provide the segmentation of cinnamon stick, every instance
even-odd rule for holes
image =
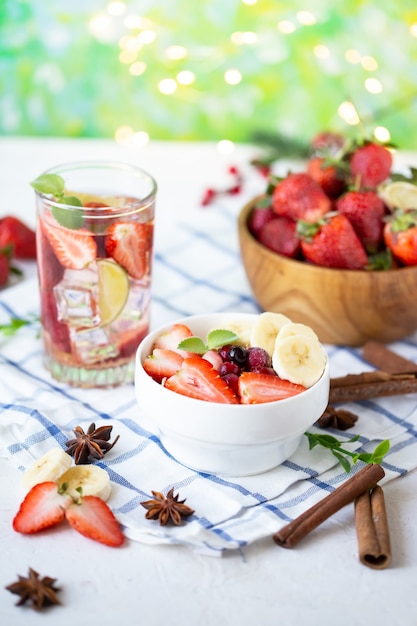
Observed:
[[[378,569],[383,569],[389,566],[391,562],[391,551],[390,540],[383,489],[377,485],[372,491],[365,492],[356,498],[355,503],[355,522],[357,535],[359,556],[360,562],[371,568]]]
[[[397,354],[379,342],[373,341],[368,341],[363,347],[363,358],[376,368],[392,374],[397,374],[406,373],[417,374],[417,364]]]
[[[273,535],[273,539],[277,545],[287,548],[292,548],[302,539],[323,522],[346,505],[354,501],[358,496],[374,487],[379,480],[384,477],[385,473],[382,467],[376,463],[367,465],[332,492],[321,501],[317,503]]]
[[[349,374],[345,376],[337,378],[332,378],[330,381],[329,404],[333,404],[352,401],[357,401],[371,398],[413,393],[417,392],[417,376],[411,373],[391,374],[384,371],[376,370],[378,371],[365,372],[357,374]]]

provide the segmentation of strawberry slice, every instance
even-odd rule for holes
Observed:
[[[172,350],[155,348],[151,354],[147,356],[143,363],[143,367],[147,374],[153,378],[156,382],[161,383],[163,379],[171,376],[177,372],[181,367],[184,359],[182,355]]]
[[[101,499],[95,496],[83,496],[78,502],[74,502],[65,512],[65,516],[70,525],[81,534],[86,537],[112,547],[118,547],[122,545],[125,537],[118,522],[113,513],[106,503]]]
[[[185,358],[181,368],[172,376],[166,380],[165,387],[180,394],[205,401],[221,403],[238,404],[238,400],[232,390],[208,361],[198,356],[194,356],[189,358]]]
[[[193,336],[192,331],[184,324],[178,323],[173,325],[170,329],[159,335],[154,344],[154,348],[176,351],[185,358],[191,355],[190,353],[184,350],[178,349],[178,346],[183,340]]]
[[[82,269],[97,257],[97,247],[93,236],[87,231],[83,229],[74,230],[61,227],[57,224],[53,225],[45,220],[42,223],[42,227],[60,263],[65,267],[73,269]]]
[[[37,484],[29,491],[21,504],[20,508],[13,520],[13,527],[15,531],[25,534],[32,534],[55,525],[64,520],[65,516],[65,509],[72,504],[72,498],[68,495],[59,493],[56,482],[48,481]]]
[[[293,396],[305,391],[305,387],[301,385],[289,382],[278,377],[256,372],[243,372],[239,378],[238,387],[239,395],[241,404],[255,404],[275,401]]]
[[[107,230],[105,247],[107,254],[111,256],[116,262],[123,266],[131,277],[138,280],[142,278],[150,269],[152,250],[153,226],[150,224],[131,222],[114,222]]]

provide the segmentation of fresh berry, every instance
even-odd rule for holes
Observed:
[[[231,372],[224,375],[223,379],[236,396],[237,398],[239,391],[239,375]]]
[[[344,215],[332,213],[315,224],[304,222],[298,222],[298,232],[302,238],[301,245],[305,258],[312,263],[317,265],[334,268],[349,269],[364,269],[369,262],[364,248],[348,219]]]
[[[220,376],[224,377],[230,374],[240,375],[241,371],[241,367],[236,363],[232,361],[224,361],[220,366],[218,370]]]
[[[411,210],[405,211],[397,210],[389,221],[384,225],[384,240],[386,245],[391,251],[395,258],[405,265],[417,265],[417,210]]]
[[[107,229],[106,244],[106,251],[116,262],[123,266],[132,278],[139,280],[150,270],[151,260],[153,229],[152,225],[143,223],[129,222],[115,222]]]
[[[31,229],[19,219],[13,216],[5,216],[0,221],[0,248],[11,245],[13,247],[12,256],[19,259],[36,259],[36,237],[35,232]]]
[[[228,344],[223,346],[218,349],[219,355],[221,356],[222,360],[226,362],[230,360],[229,357],[229,350],[231,346]]]
[[[209,362],[198,356],[188,358],[184,359],[181,369],[165,381],[165,387],[180,394],[194,398],[212,402],[234,404],[238,403],[238,399],[231,389]]]
[[[9,255],[2,252],[4,251],[0,250],[0,287],[4,286],[7,283],[10,271],[9,260]]]
[[[263,226],[258,234],[257,238],[260,243],[269,249],[275,252],[291,258],[296,258],[300,250],[300,241],[296,229],[296,222],[291,218],[284,216],[276,216]]]
[[[101,499],[95,496],[90,495],[80,498],[80,502],[74,502],[65,512],[66,519],[73,528],[86,537],[112,547],[118,547],[123,544],[125,538],[118,522],[113,513],[106,503]]]
[[[249,347],[247,350],[247,366],[249,370],[253,370],[256,368],[271,368],[271,357],[268,352],[264,349],[259,347]]]
[[[240,403],[245,404],[255,404],[275,401],[291,397],[305,391],[305,387],[267,374],[252,372],[243,372],[238,381]]]
[[[353,182],[358,182],[362,188],[369,188],[373,189],[386,180],[390,176],[393,161],[391,152],[382,145],[374,143],[368,143],[356,149],[353,153],[350,159],[350,168]]]
[[[237,345],[232,345],[229,349],[228,354],[229,360],[235,363],[240,367],[244,367],[246,363],[247,354],[247,350],[243,346]]]
[[[80,229],[76,230],[64,228],[57,224],[52,225],[49,221],[44,220],[42,224],[42,228],[52,247],[55,254],[59,261],[64,267],[72,269],[82,269],[95,259],[97,251],[96,244],[93,237],[88,231]]]
[[[159,348],[176,351],[184,357],[189,356],[188,352],[178,348],[179,344],[185,339],[192,337],[193,335],[190,329],[185,324],[175,323],[168,330],[160,334],[154,344],[154,348]]]
[[[307,173],[318,183],[325,193],[328,196],[333,199],[338,197],[346,190],[346,180],[344,175],[340,168],[333,164],[326,164],[329,162],[325,157],[312,157],[307,163]]]
[[[180,370],[183,361],[183,357],[179,353],[172,350],[164,349],[154,348],[151,354],[147,356],[143,363],[143,367],[146,373],[159,383],[165,378],[172,376],[179,368]]]
[[[264,226],[273,219],[276,215],[272,208],[273,207],[260,208],[262,207],[255,207],[249,216],[248,225],[250,231],[257,239],[259,236],[259,234]]]
[[[55,525],[64,520],[65,516],[65,511],[72,503],[72,498],[68,495],[59,493],[56,482],[49,481],[36,484],[27,494],[20,506],[19,510],[13,520],[13,527],[15,531],[26,534],[32,534]]]
[[[346,216],[349,220],[362,243],[368,253],[374,253],[380,248],[383,238],[383,233],[385,210],[385,205],[375,192],[371,191],[349,191],[338,199],[336,203],[336,208],[338,212]]]
[[[311,222],[315,222],[331,209],[331,202],[322,189],[307,173],[302,172],[290,174],[278,183],[274,189],[272,195],[272,207],[276,214],[288,217],[294,220],[300,219]]]

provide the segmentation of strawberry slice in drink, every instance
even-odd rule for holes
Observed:
[[[131,222],[115,222],[107,229],[105,246],[107,254],[113,258],[118,263],[123,266],[131,277],[138,280],[142,279],[146,273],[150,271],[153,231],[153,227],[151,224]]]
[[[94,238],[88,231],[81,229],[76,230],[61,227],[57,223],[53,224],[48,220],[43,220],[42,225],[43,230],[52,247],[55,254],[59,261],[64,267],[72,269],[82,269],[97,257],[97,247]]]
[[[275,401],[291,397],[300,393],[306,390],[304,386],[284,380],[276,376],[272,376],[268,374],[253,372],[243,372],[239,378],[238,385],[239,395],[241,404],[255,404]]]
[[[166,380],[165,387],[180,394],[205,401],[221,403],[238,404],[238,400],[232,390],[208,361],[198,356],[188,358],[184,359],[182,366],[175,374]]]

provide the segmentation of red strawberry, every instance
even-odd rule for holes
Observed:
[[[165,387],[180,394],[194,398],[212,402],[222,403],[237,404],[238,400],[232,390],[208,361],[198,356],[188,358],[184,359],[181,369],[172,376],[166,380]]]
[[[326,158],[317,156],[318,157],[312,157],[307,163],[307,173],[318,183],[325,193],[325,194],[331,198],[336,198],[341,195],[346,188],[346,183],[345,178],[340,168],[333,164],[326,164],[330,163]]]
[[[56,256],[61,264],[65,267],[73,269],[82,269],[95,259],[97,254],[97,248],[93,237],[88,231],[81,229],[76,230],[65,228],[57,224],[52,225],[49,221],[43,219],[42,227],[51,245]]]
[[[4,286],[7,283],[10,271],[9,260],[8,254],[3,253],[3,252],[4,251],[0,250],[0,287]]]
[[[322,189],[307,173],[294,173],[289,175],[277,184],[273,191],[272,198],[272,209],[279,215],[288,217],[294,220],[301,219],[310,222],[315,222],[331,209],[331,202]]]
[[[386,245],[392,252],[395,257],[404,264],[410,266],[417,265],[417,210],[411,210],[403,211],[397,210],[389,221],[384,225],[384,240]]]
[[[57,307],[54,292],[50,290],[41,290],[41,318],[43,330],[42,331],[48,351],[53,354],[57,351],[71,353],[71,346],[70,342],[69,329],[68,325],[62,322],[57,319]]]
[[[13,216],[5,216],[0,221],[0,249],[11,244],[13,247],[12,256],[21,259],[36,259],[36,239],[35,232],[31,229],[19,219]]]
[[[184,359],[179,353],[171,350],[154,348],[152,354],[147,356],[143,363],[143,367],[147,374],[153,378],[156,381],[160,383],[163,379],[171,376],[180,369]]]
[[[243,372],[239,378],[238,385],[240,401],[243,404],[255,404],[275,401],[293,396],[305,391],[306,387],[282,379],[277,376],[272,376],[268,374],[253,372]]]
[[[373,143],[368,143],[356,149],[353,153],[350,159],[350,168],[352,176],[354,182],[358,182],[361,187],[370,188],[375,188],[389,177],[393,161],[391,152],[382,145]]]
[[[262,208],[260,207],[255,207],[249,216],[248,225],[250,231],[257,239],[259,234],[259,233],[265,225],[267,223],[277,216],[271,207]]]
[[[44,229],[44,222],[39,220],[37,231],[37,245],[39,252],[37,256],[37,260],[39,271],[39,277],[41,289],[50,290],[61,280],[64,272],[64,268],[59,262],[55,254]]]
[[[106,244],[106,250],[109,255],[114,258],[116,262],[123,266],[131,277],[138,280],[142,278],[150,270],[153,232],[153,226],[150,224],[131,222],[115,222],[107,229]]]
[[[385,211],[385,205],[375,192],[371,191],[349,191],[336,201],[336,210],[347,217],[351,223],[355,231],[368,253],[373,253],[377,251],[382,243]]]
[[[26,534],[32,534],[55,525],[64,520],[65,516],[65,511],[72,503],[72,498],[68,495],[59,493],[56,482],[49,481],[37,484],[29,491],[20,506],[19,510],[13,520],[13,527],[15,531]]]
[[[162,349],[175,351],[182,355],[184,358],[190,355],[187,351],[179,349],[178,346],[183,340],[193,336],[192,331],[186,325],[177,323],[173,325],[170,329],[160,334],[156,340],[153,349],[157,348]]]
[[[300,241],[296,231],[296,223],[293,219],[283,216],[277,216],[265,224],[261,229],[257,236],[258,241],[266,247],[285,256],[295,258],[298,254],[300,250]]]
[[[74,502],[65,512],[65,516],[70,525],[81,534],[86,537],[112,547],[118,547],[123,544],[125,538],[118,522],[113,513],[106,503],[101,499],[95,496],[86,496],[81,498],[79,502]]]
[[[307,260],[317,265],[335,268],[350,269],[363,269],[369,262],[364,248],[348,219],[342,214],[331,213],[315,224],[310,224],[306,222],[299,222],[297,226],[299,235],[302,237],[301,246],[304,255]]]

